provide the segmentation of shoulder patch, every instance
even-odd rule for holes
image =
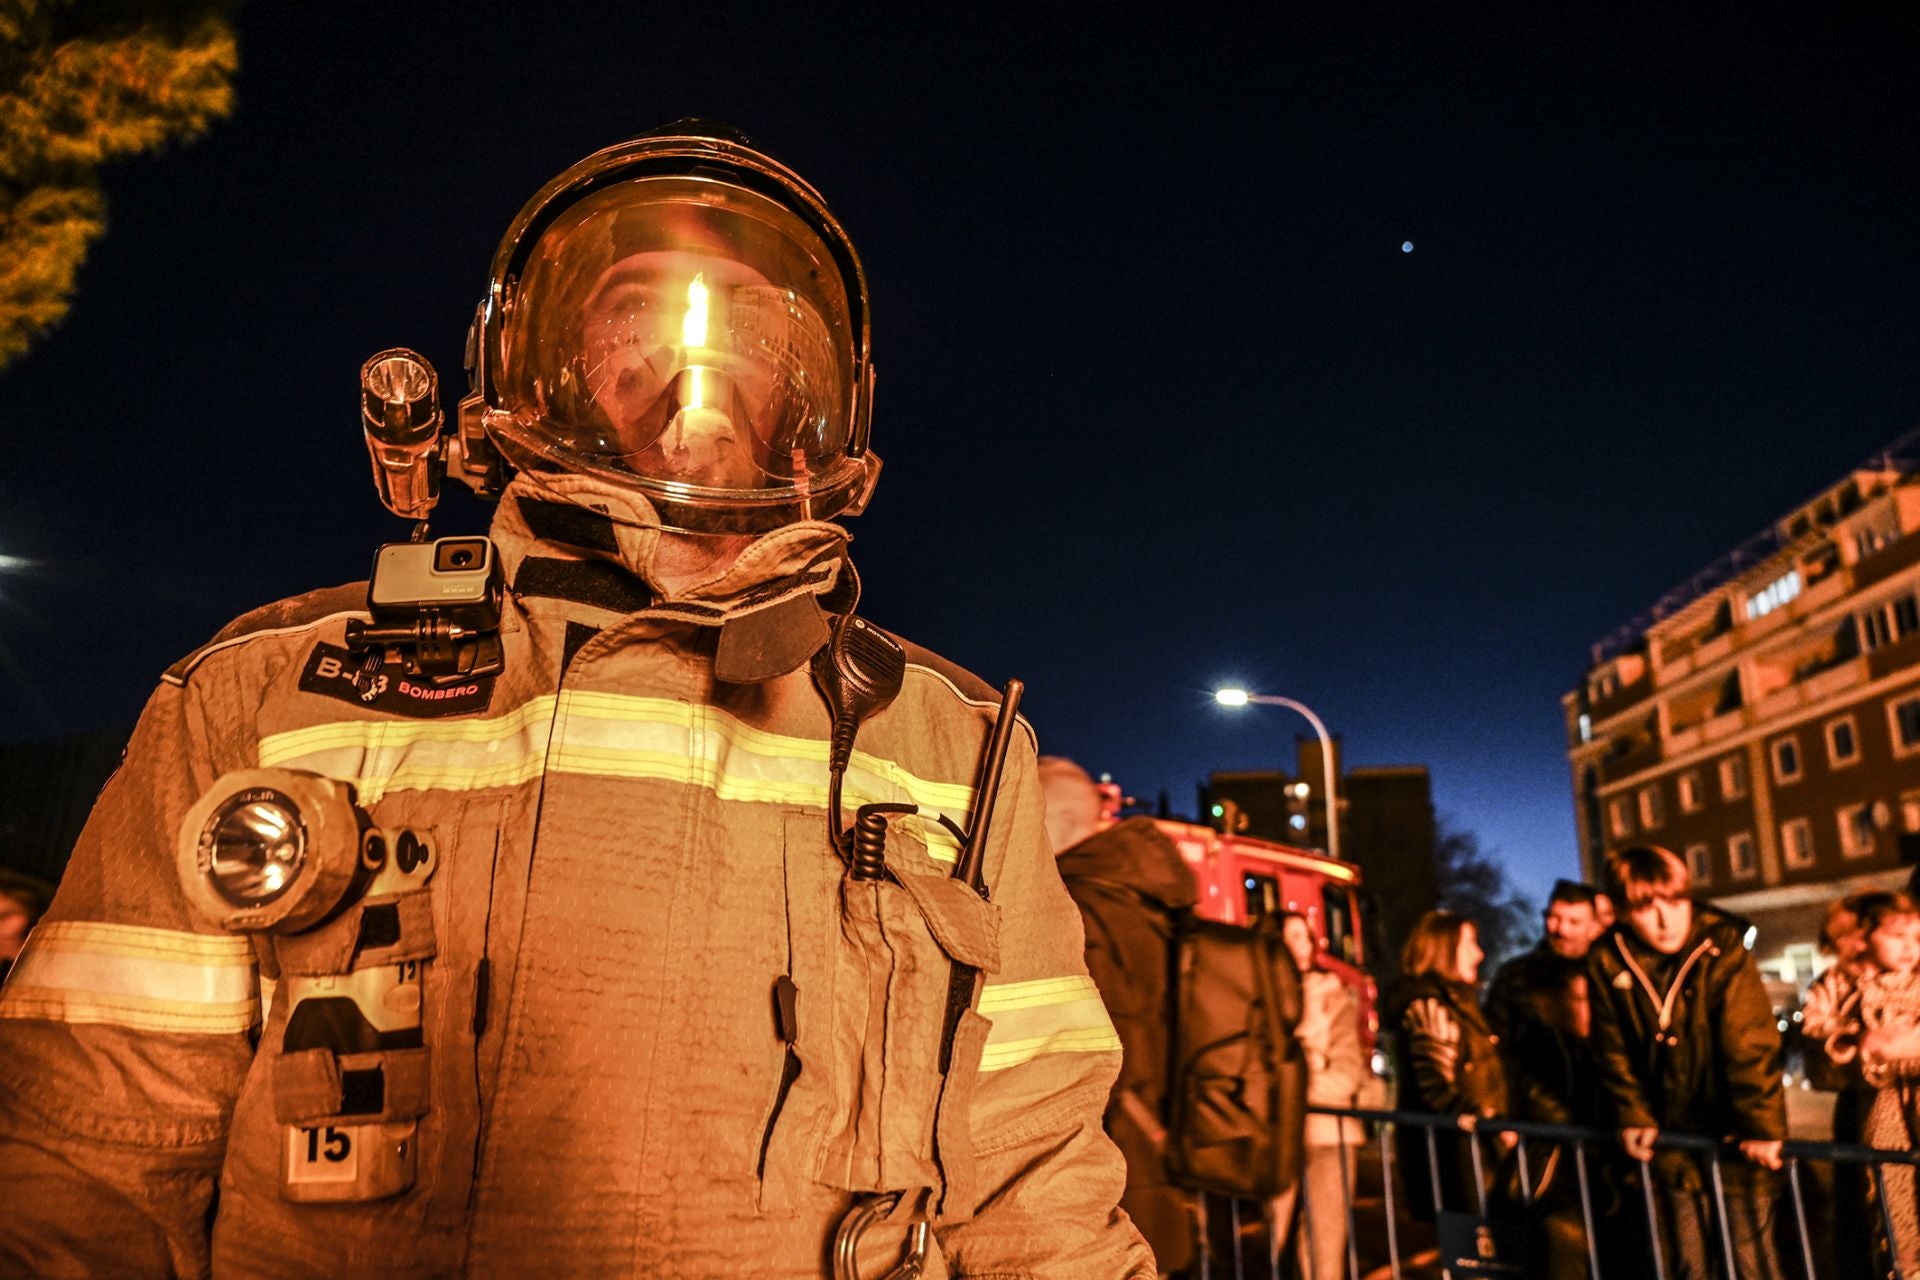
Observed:
[[[304,692],[317,694],[370,710],[413,718],[437,718],[485,711],[490,703],[496,677],[490,674],[455,683],[441,684],[410,678],[399,661],[387,661],[356,683],[362,665],[346,648],[322,642],[316,644],[304,664],[298,686]]]
[[[252,639],[309,629],[330,618],[345,615],[367,616],[365,606],[367,585],[364,581],[314,591],[281,600],[254,610],[229,623],[212,640],[181,659],[163,673],[162,681],[182,686],[193,670],[212,653]]]

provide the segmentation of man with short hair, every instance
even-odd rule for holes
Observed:
[[[1491,1029],[1503,1040],[1510,1039],[1519,1029],[1517,1022],[1522,1019],[1537,1023],[1546,1020],[1542,1003],[1565,987],[1567,972],[1582,967],[1589,948],[1604,930],[1597,917],[1596,899],[1600,896],[1590,885],[1561,878],[1553,886],[1544,915],[1544,936],[1532,949],[1504,963],[1488,988],[1483,1002]]]
[[[1660,1195],[1667,1274],[1675,1280],[1708,1280],[1711,1240],[1721,1227],[1742,1280],[1770,1280],[1783,1274],[1770,1234],[1772,1171],[1780,1169],[1786,1117],[1780,1065],[1781,1040],[1758,970],[1745,946],[1747,922],[1690,898],[1690,874],[1684,861],[1666,849],[1643,844],[1615,852],[1606,863],[1626,916],[1588,956],[1593,1052],[1603,1088],[1612,1100],[1626,1153],[1649,1168]],[[1689,1152],[1654,1147],[1663,1129],[1737,1143],[1745,1160],[1721,1164],[1726,1221],[1716,1224],[1706,1159]]]
[[[1100,796],[1091,776],[1070,758],[1045,756],[1038,761],[1047,825],[1060,874],[1083,917],[1086,965],[1106,1005],[1122,1044],[1122,1065],[1106,1110],[1105,1126],[1127,1160],[1126,1186],[1120,1202],[1152,1247],[1162,1274],[1184,1270],[1194,1262],[1190,1197],[1168,1183],[1163,1148],[1168,1112],[1169,1038],[1175,1015],[1168,978],[1175,912],[1194,906],[1198,896],[1195,878],[1173,843],[1144,815],[1102,827]]]

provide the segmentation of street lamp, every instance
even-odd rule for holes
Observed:
[[[1332,743],[1324,723],[1309,707],[1295,700],[1280,696],[1251,693],[1239,687],[1225,687],[1215,691],[1216,702],[1225,707],[1243,707],[1250,704],[1281,706],[1299,713],[1309,721],[1321,745],[1326,796],[1328,853],[1333,858],[1339,858],[1339,836],[1335,765]]]

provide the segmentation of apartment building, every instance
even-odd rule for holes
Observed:
[[[1753,921],[1762,968],[1803,984],[1817,968],[1815,938],[1828,902],[1864,888],[1902,887],[1920,856],[1920,430],[1915,430],[1682,585],[1593,649],[1585,680],[1562,699],[1583,867],[1595,879],[1608,851],[1641,841],[1660,844],[1687,858],[1700,893]]]

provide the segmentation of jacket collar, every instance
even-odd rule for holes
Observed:
[[[858,578],[845,554],[851,536],[840,525],[807,521],[739,540],[737,554],[691,582],[665,583],[656,568],[664,536],[657,516],[645,497],[585,476],[521,471],[504,491],[490,531],[507,581],[517,598],[558,598],[618,616],[646,612],[653,618],[721,629],[715,672],[724,680],[754,682],[795,669],[826,641],[828,612],[850,612],[858,597]]]

